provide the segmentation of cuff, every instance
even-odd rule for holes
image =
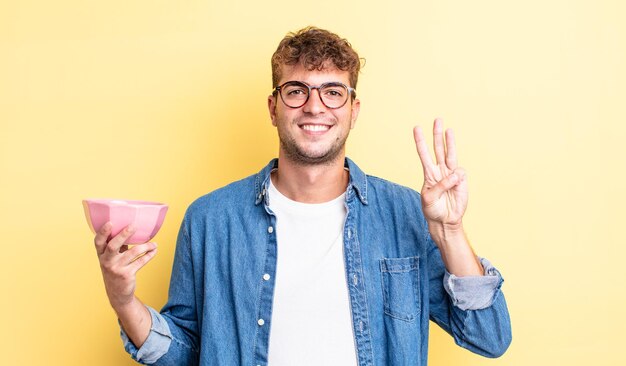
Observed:
[[[444,288],[452,300],[452,304],[462,310],[477,310],[486,308],[491,306],[496,296],[504,281],[500,273],[487,259],[479,258],[481,263],[484,268],[484,276],[470,276],[458,277],[446,271],[444,277]]]
[[[155,362],[168,351],[172,338],[172,336],[168,325],[166,321],[157,311],[150,307],[146,306],[150,313],[151,314],[152,324],[148,337],[141,347],[139,349],[134,345],[120,325],[120,335],[124,343],[124,347],[134,360],[140,363],[149,365]]]

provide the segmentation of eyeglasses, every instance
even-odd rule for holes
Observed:
[[[325,106],[330,109],[337,109],[343,107],[346,103],[351,95],[356,96],[356,92],[354,88],[349,87],[342,83],[338,82],[330,82],[324,83],[318,86],[311,86],[299,81],[288,81],[274,89],[274,94],[278,92],[284,104],[291,108],[299,108],[306,104],[311,94],[313,89],[317,89],[320,99]]]

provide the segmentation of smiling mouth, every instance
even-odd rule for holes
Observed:
[[[328,131],[331,127],[330,125],[318,124],[304,124],[299,126],[302,129],[306,131],[315,132],[323,132]]]

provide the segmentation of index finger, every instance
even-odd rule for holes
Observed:
[[[121,248],[125,245],[126,241],[134,234],[135,228],[133,223],[122,230],[107,243],[103,249],[102,253],[104,256],[111,257],[116,255],[120,253]]]
[[[102,254],[106,247],[108,238],[111,233],[112,226],[111,222],[106,222],[96,233],[94,240],[94,244],[95,244],[98,255]]]
[[[424,135],[420,126],[415,126],[414,131],[414,137],[417,151],[419,156],[425,173],[433,167],[433,162],[429,152],[427,144]]]

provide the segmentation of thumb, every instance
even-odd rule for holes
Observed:
[[[465,179],[465,172],[459,168],[454,171],[449,175],[430,188],[428,193],[428,197],[427,201],[435,201],[439,199],[444,193],[457,185]]]

